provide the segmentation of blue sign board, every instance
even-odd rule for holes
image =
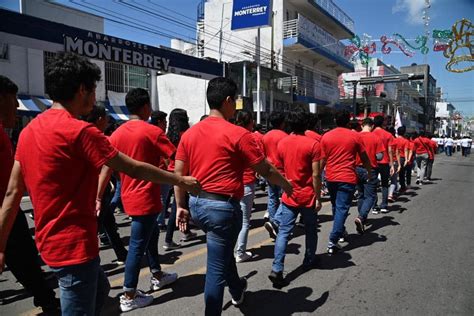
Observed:
[[[272,10],[272,0],[234,0],[233,3],[232,17],[231,30],[235,30],[268,26],[272,25],[271,24]]]

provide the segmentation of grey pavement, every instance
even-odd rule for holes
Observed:
[[[224,315],[297,315],[304,314],[327,315],[474,315],[474,245],[471,238],[474,230],[473,206],[474,202],[474,156],[464,158],[457,154],[451,158],[441,154],[436,157],[433,174],[433,183],[414,188],[390,205],[388,214],[369,215],[369,226],[365,235],[357,236],[353,222],[357,210],[353,207],[346,223],[349,237],[342,253],[330,257],[324,254],[329,232],[332,226],[330,206],[327,202],[319,215],[318,268],[305,272],[300,268],[304,251],[304,231],[300,228],[294,229],[295,237],[289,242],[285,265],[285,274],[290,284],[282,289],[274,289],[267,277],[270,271],[273,254],[273,243],[262,226],[266,200],[261,191],[256,201],[256,210],[253,215],[248,246],[255,256],[251,261],[238,264],[239,272],[248,277],[249,285],[244,304],[238,308],[231,306],[227,290],[224,299]],[[195,240],[183,243],[184,248],[166,252],[161,249],[164,237],[162,232],[159,244],[164,271],[177,271],[181,278],[169,288],[153,293],[155,300],[151,306],[127,313],[131,315],[202,315],[204,310],[203,297],[206,257],[204,238],[201,231]],[[0,278],[0,315],[36,315],[41,311],[33,307],[32,300],[15,280],[8,270]],[[102,265],[109,277],[112,289],[103,315],[115,315],[119,313],[118,302],[123,280],[123,267],[117,266],[112,249],[102,249],[101,254]],[[130,228],[126,215],[117,215],[121,235],[127,242]],[[145,263],[141,273],[139,288],[148,291],[150,275]],[[177,242],[182,234],[176,232],[174,237]],[[22,206],[29,207],[25,200]]]

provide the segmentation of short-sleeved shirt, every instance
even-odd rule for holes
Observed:
[[[282,196],[282,202],[291,207],[302,207],[309,208],[315,206],[315,194],[313,186],[312,169],[312,163],[320,161],[320,146],[318,142],[306,136],[291,134],[280,141],[278,145],[278,152],[279,164],[283,167],[286,177],[293,185],[293,192],[290,197],[284,192]]]
[[[363,144],[358,133],[346,128],[338,127],[322,135],[321,143],[321,159],[326,159],[326,177],[329,182],[340,182],[353,184],[357,184],[357,176],[355,171],[357,154],[360,154],[365,151]]]
[[[448,146],[453,146],[454,142],[452,138],[446,138],[445,141],[445,145]]]
[[[379,137],[382,141],[385,148],[384,157],[379,162],[379,164],[387,164],[390,162],[389,155],[389,146],[391,146],[391,143],[394,139],[393,135],[390,133],[379,127],[378,127],[374,129],[372,133],[373,133]]]
[[[414,141],[414,151],[415,151],[417,155],[426,154],[430,155],[430,151],[431,147],[430,142],[432,141],[428,139],[420,136],[421,137],[417,137]]]
[[[84,263],[98,256],[97,229],[97,219],[95,211],[95,198],[97,193],[98,177],[101,167],[119,152],[111,146],[104,134],[91,124],[78,120],[65,110],[55,109],[49,109],[30,122],[20,134],[15,159],[20,163],[22,175],[31,198],[35,216],[35,241],[43,259],[49,266],[58,267]]]
[[[246,168],[245,168],[243,176],[243,184],[246,185],[250,184],[255,183],[256,179],[256,173],[252,168],[248,167]],[[254,132],[252,135],[254,138],[259,147],[263,154],[263,145],[260,137]]]
[[[319,142],[320,142],[322,136],[316,132],[311,130],[307,130],[306,132],[305,130],[305,134],[306,136],[311,138]]]
[[[109,141],[121,152],[136,160],[148,163],[159,168],[161,159],[171,158],[176,151],[175,147],[169,140],[163,130],[142,120],[131,120],[121,125],[111,136]],[[131,216],[139,216],[155,214],[160,212],[162,208],[160,190],[160,185],[150,182],[133,178],[121,172],[120,175],[122,184],[121,189],[121,197],[125,212]]]
[[[184,133],[177,150],[176,159],[185,162],[189,167],[189,175],[193,176],[198,179],[204,191],[212,193],[225,195],[234,197],[236,199],[241,199],[244,193],[243,182],[243,173],[245,168],[256,165],[265,159],[265,158],[254,137],[248,130],[230,123],[224,119],[210,115],[209,117],[193,126]]]
[[[0,183],[0,199],[3,201],[7,188],[12,168],[14,163],[12,145],[10,140],[8,136],[4,130],[3,126],[0,122]]]
[[[434,159],[436,151],[438,147],[438,146],[437,142],[434,141],[427,138],[425,139],[429,140],[430,149],[429,154],[429,159]]]
[[[408,140],[407,140],[403,137],[400,136],[395,138],[394,139],[392,142],[392,146],[393,152],[392,152],[394,162],[396,159],[396,152],[398,151],[400,155],[401,158],[405,158],[405,149],[408,149]]]
[[[469,139],[467,138],[463,138],[461,141],[461,146],[464,147],[470,147],[469,144]]]
[[[278,161],[278,155],[277,148],[279,141],[288,136],[288,134],[283,131],[278,129],[275,129],[268,132],[264,135],[262,140],[264,147],[264,152],[266,157],[269,162],[276,166]]]
[[[359,133],[360,139],[364,146],[365,151],[369,159],[371,165],[374,169],[378,166],[378,162],[376,156],[379,153],[385,153],[385,148],[381,139],[372,133],[370,132],[365,132],[363,131]],[[355,164],[359,166],[362,165],[362,161],[359,155],[357,155],[357,160]]]

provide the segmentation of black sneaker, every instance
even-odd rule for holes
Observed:
[[[281,272],[276,272],[272,270],[269,276],[268,277],[272,283],[275,287],[281,287],[285,286],[286,283],[283,277],[283,273]]]
[[[268,231],[270,238],[275,239],[278,233],[278,226],[272,222],[270,221],[269,221],[264,224],[265,229]]]
[[[363,221],[358,217],[356,218],[355,219],[356,231],[361,235],[363,235],[365,231],[365,229]]]
[[[232,301],[232,305],[237,306],[241,305],[243,303],[246,290],[247,290],[248,283],[245,277],[244,277],[240,279],[242,280],[240,281],[244,282],[244,285],[241,296],[240,297],[236,299],[232,298],[231,303]]]

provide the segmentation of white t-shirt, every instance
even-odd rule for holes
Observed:
[[[442,138],[436,138],[436,140],[438,144],[439,145],[443,145],[444,143],[444,139]]]
[[[446,138],[445,143],[446,146],[453,146],[454,144],[454,142],[452,138]]]
[[[461,146],[464,147],[469,147],[470,143],[469,145],[469,140],[468,138],[464,138],[462,139],[461,140]]]

